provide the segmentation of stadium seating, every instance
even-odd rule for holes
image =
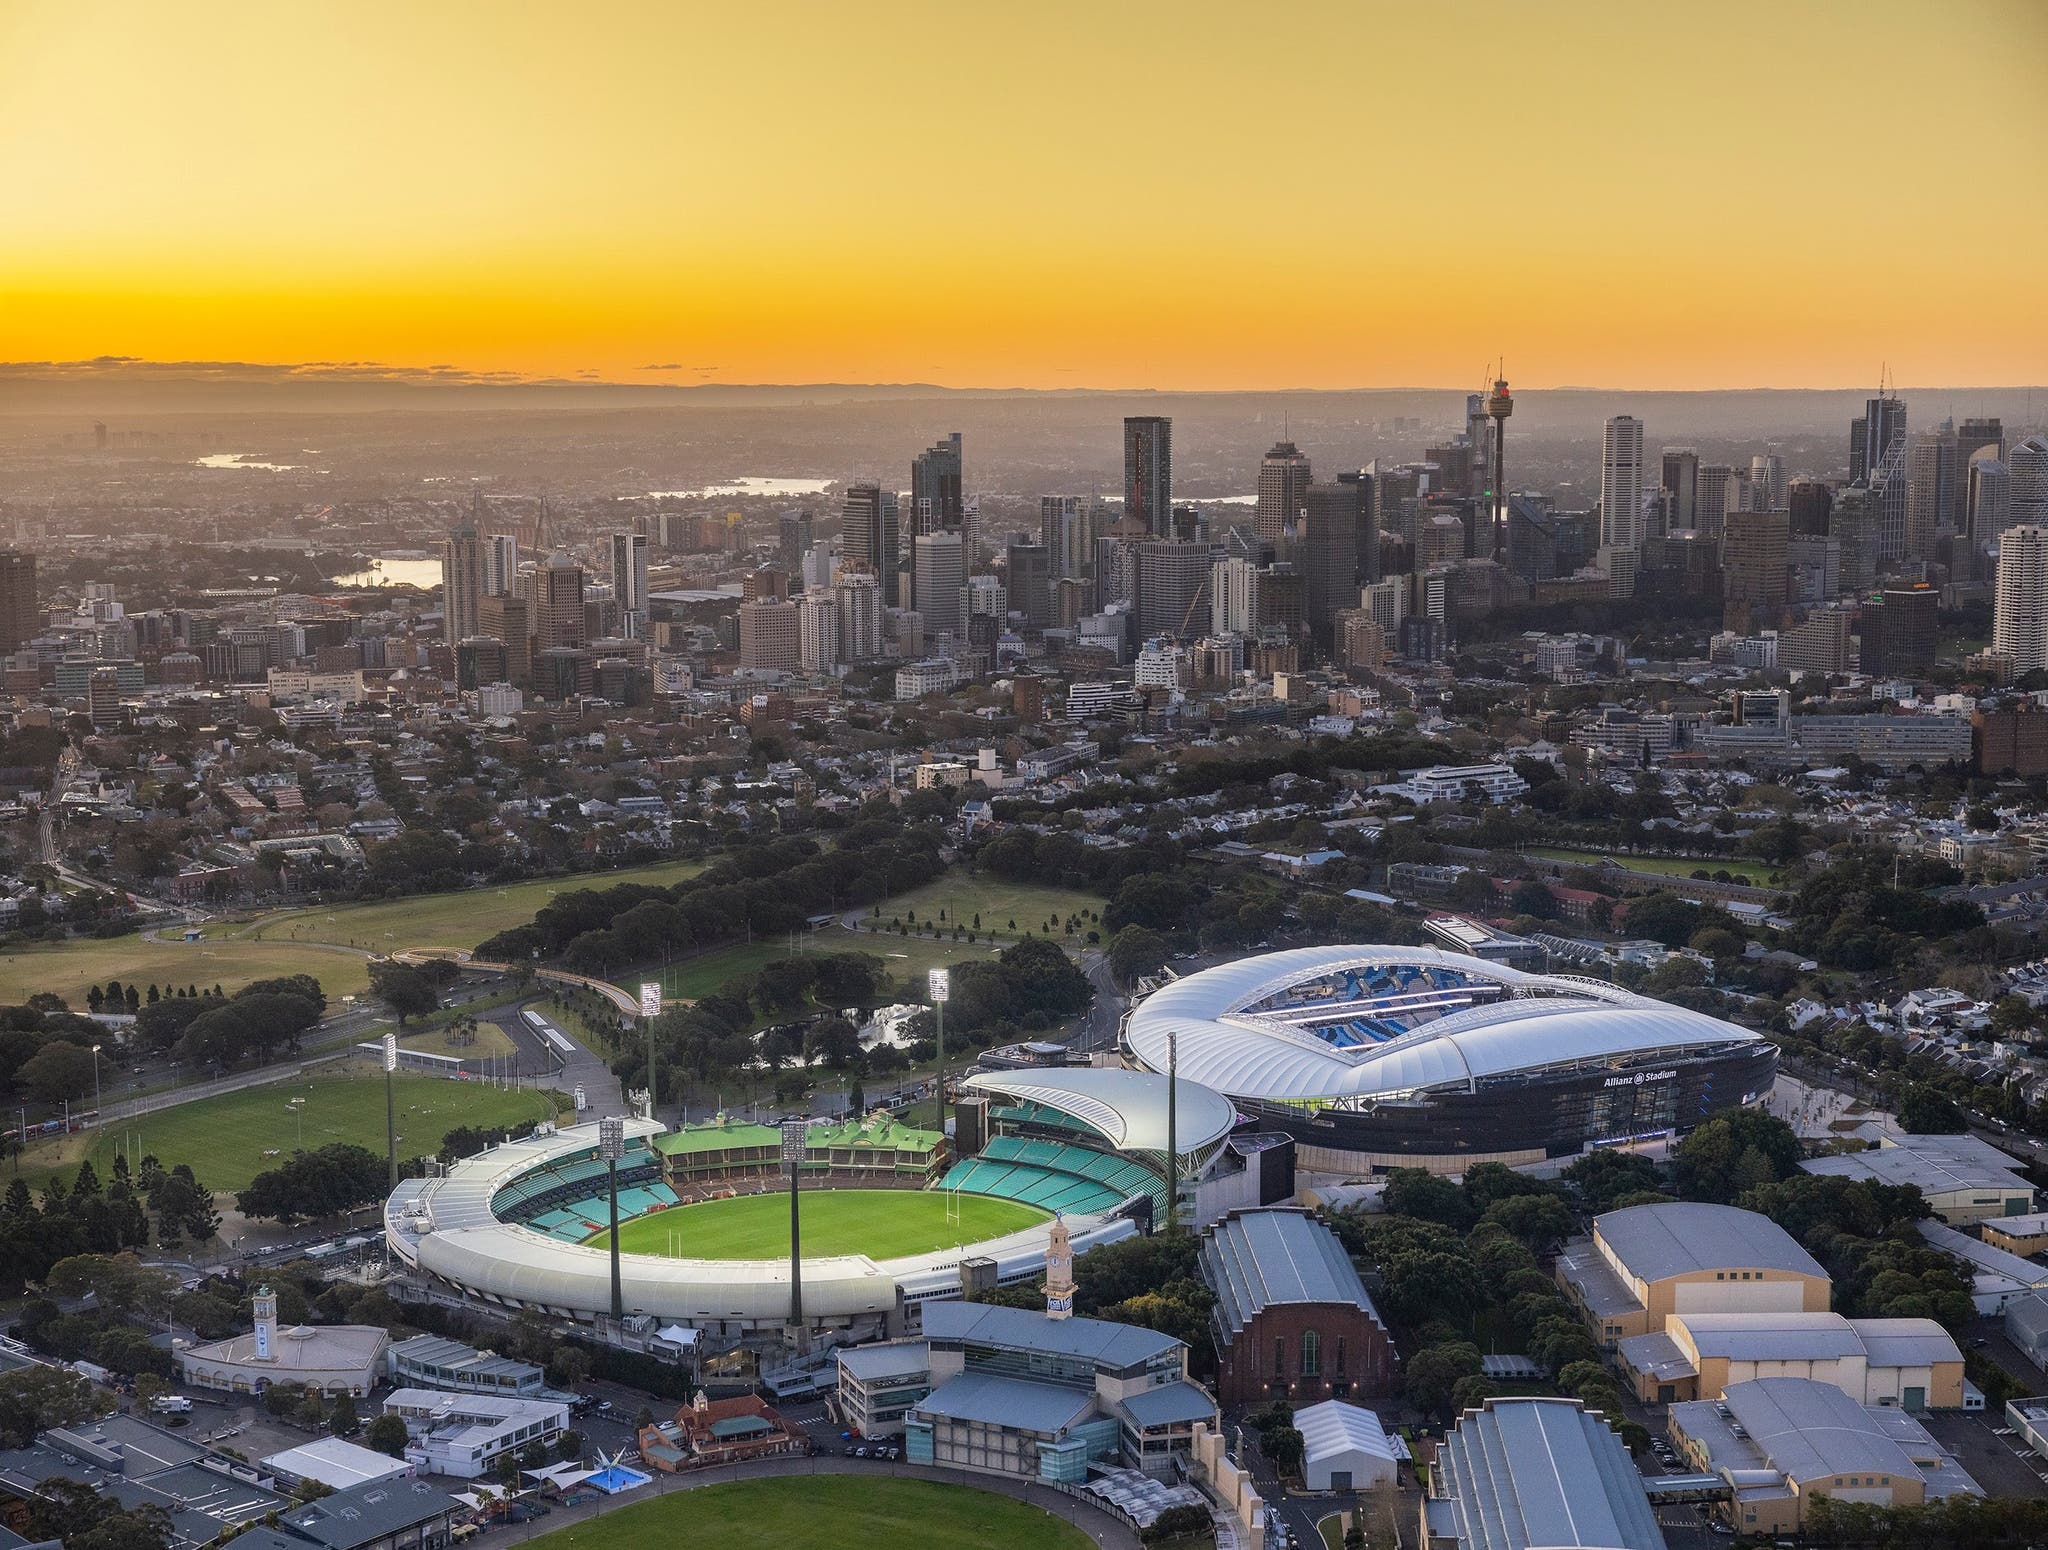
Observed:
[[[939,1182],[940,1188],[1005,1198],[1059,1213],[1096,1214],[1110,1212],[1139,1194],[1151,1194],[1158,1203],[1164,1190],[1152,1171],[1137,1161],[1054,1140],[999,1136],[991,1138],[979,1157],[955,1164]]]

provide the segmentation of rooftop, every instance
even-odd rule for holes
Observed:
[[[1973,1135],[1908,1135],[1891,1138],[1878,1148],[1811,1159],[1801,1164],[1804,1171],[1818,1175],[1868,1179],[1891,1185],[1914,1185],[1927,1195],[1966,1190],[2023,1194],[2031,1201],[2034,1190],[2020,1174],[2021,1163]]]
[[[1303,1436],[1307,1458],[1312,1460],[1355,1450],[1390,1461],[1409,1458],[1408,1444],[1399,1436],[1388,1434],[1373,1411],[1334,1398],[1295,1411],[1294,1426]]]
[[[1630,1207],[1595,1217],[1595,1232],[1613,1254],[1635,1276],[1649,1283],[1677,1275],[1730,1268],[1771,1269],[1828,1280],[1825,1270],[1784,1229],[1762,1215],[1729,1206],[1700,1203],[1663,1203]]]
[[[316,1480],[336,1489],[411,1474],[411,1465],[388,1455],[339,1438],[318,1438],[262,1459],[263,1468],[292,1478]]]
[[[1303,1211],[1288,1209],[1262,1209],[1233,1212],[1204,1233],[1198,1271],[1218,1297],[1214,1316],[1220,1328],[1234,1338],[1266,1307],[1282,1304],[1339,1304],[1359,1309],[1378,1321],[1380,1316],[1349,1257],[1328,1227]]]
[[[1884,1426],[1879,1426],[1864,1406],[1833,1385],[1803,1378],[1766,1378],[1729,1385],[1719,1401],[1691,1401],[1672,1406],[1672,1420],[1687,1435],[1707,1447],[1710,1464],[1717,1469],[1752,1469],[1760,1459],[1795,1483],[1803,1483],[1844,1473],[1917,1474],[1917,1465]],[[1746,1457],[1745,1441],[1751,1443],[1756,1459]]]
[[[874,1382],[896,1377],[914,1376],[928,1371],[930,1363],[929,1346],[926,1341],[905,1341],[846,1348],[837,1351],[838,1366],[860,1382]]]
[[[1056,1436],[1089,1417],[1095,1407],[1094,1391],[977,1372],[964,1372],[943,1383],[916,1406],[916,1414]]]
[[[1439,1477],[1462,1550],[1660,1550],[1666,1546],[1639,1475],[1621,1441],[1601,1417],[1569,1399],[1496,1398],[1462,1416],[1437,1452]]]
[[[1037,1103],[1073,1117],[1119,1150],[1164,1153],[1167,1147],[1169,1086],[1173,1086],[1174,1142],[1181,1154],[1196,1152],[1225,1137],[1236,1122],[1235,1107],[1220,1094],[1184,1076],[1176,1083],[1154,1072],[1085,1067],[1056,1067],[973,1074],[965,1083],[969,1090]]]
[[[951,1300],[928,1303],[923,1314],[923,1330],[930,1344],[955,1343],[980,1345],[1074,1357],[1115,1369],[1132,1368],[1183,1347],[1181,1342],[1170,1336],[1139,1327],[1080,1317],[1054,1319],[1037,1311]]]

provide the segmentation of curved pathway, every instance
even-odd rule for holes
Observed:
[[[606,1515],[662,1495],[739,1480],[824,1474],[877,1474],[920,1479],[1003,1494],[1038,1507],[1076,1526],[1103,1550],[1141,1550],[1141,1539],[1131,1527],[1098,1507],[1029,1480],[919,1465],[876,1463],[827,1455],[766,1459],[673,1475],[656,1474],[653,1486],[576,1509],[558,1507],[532,1523],[492,1528],[487,1542],[493,1546],[522,1543],[561,1529],[590,1525]]]

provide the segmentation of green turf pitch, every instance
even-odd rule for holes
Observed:
[[[806,1190],[802,1202],[802,1245],[806,1258],[862,1253],[879,1260],[954,1248],[1022,1230],[1047,1219],[1048,1213],[1028,1205],[976,1195],[957,1195],[959,1220],[947,1221],[948,1195],[935,1190]],[[696,1259],[750,1259],[786,1257],[790,1246],[788,1193],[779,1192],[712,1201],[654,1212],[620,1224],[621,1251]],[[609,1246],[609,1231],[588,1240],[599,1247]]]
[[[564,1528],[528,1542],[533,1550],[573,1550],[584,1545],[611,1550],[669,1550],[691,1544],[718,1550],[782,1550],[823,1545],[863,1547],[915,1546],[917,1550],[1090,1550],[1092,1542],[1084,1532],[1039,1508],[1006,1496],[967,1487],[874,1474],[822,1475],[754,1479],[689,1489],[605,1511],[598,1520]]]

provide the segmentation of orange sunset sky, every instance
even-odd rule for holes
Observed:
[[[1906,383],[1993,385],[2048,381],[2048,3],[1970,3],[1202,3],[454,3],[245,4],[0,0],[0,359],[362,360],[629,381],[932,381],[955,385],[1229,387],[1472,385],[1501,351],[1518,384],[1689,387],[1869,383],[1883,361]]]

